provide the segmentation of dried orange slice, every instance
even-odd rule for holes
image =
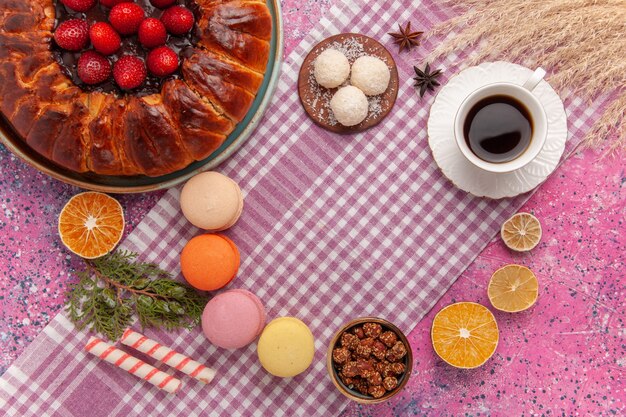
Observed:
[[[59,234],[64,245],[72,252],[86,259],[94,259],[107,254],[118,244],[122,236],[125,222],[122,208],[117,200],[105,194],[97,192],[85,192],[76,195],[69,200],[60,213],[58,226]]]
[[[525,310],[529,308],[536,302],[538,295],[538,281],[535,275],[528,267],[512,264],[503,267],[495,271],[490,280],[488,287],[488,296],[490,301],[494,308],[507,312],[517,312]]]
[[[459,302],[448,306],[439,311],[433,321],[431,335],[433,347],[438,356],[452,366],[465,369],[475,368],[485,363],[495,352],[499,339],[499,330],[494,316],[485,306],[471,302]]]
[[[522,252],[531,250],[538,244],[542,236],[542,230],[540,222],[536,217],[529,213],[517,213],[506,221],[502,226],[501,231],[501,236],[506,246],[513,250]]]

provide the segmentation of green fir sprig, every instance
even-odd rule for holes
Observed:
[[[186,285],[171,279],[171,275],[154,264],[136,261],[137,254],[125,251],[116,251],[103,257],[93,260],[85,260],[86,269],[77,273],[79,282],[70,286],[66,307],[70,320],[80,329],[88,328],[92,331],[103,334],[110,340],[117,340],[132,322],[135,313],[143,327],[153,327],[171,330],[177,328],[192,328],[198,325],[208,297]]]

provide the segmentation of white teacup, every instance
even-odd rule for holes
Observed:
[[[478,89],[469,94],[462,103],[455,116],[454,128],[455,140],[464,157],[474,165],[486,171],[497,173],[511,172],[525,166],[537,157],[544,145],[546,140],[548,127],[545,111],[540,101],[532,92],[546,74],[543,69],[538,68],[523,85],[506,82],[500,82],[489,84]],[[510,96],[523,104],[528,111],[532,120],[532,134],[529,146],[516,158],[507,162],[490,162],[480,158],[474,154],[466,142],[464,135],[464,124],[470,110],[474,105],[485,98],[499,95]]]

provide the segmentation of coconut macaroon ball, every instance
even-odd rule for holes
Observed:
[[[369,106],[367,98],[363,92],[359,88],[352,86],[345,86],[338,90],[332,98],[330,102],[330,106],[338,122],[345,126],[353,126],[359,124],[367,117]]]
[[[344,83],[350,74],[350,65],[348,60],[344,54],[337,50],[333,49],[326,49],[317,57],[314,63],[314,75],[319,85],[328,88],[334,88],[339,86]]]
[[[356,60],[352,66],[351,79],[351,84],[356,87],[362,90],[366,95],[371,96],[379,95],[385,92],[388,87],[390,79],[390,71],[385,62],[378,58],[370,56],[362,56]]]

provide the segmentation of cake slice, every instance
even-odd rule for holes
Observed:
[[[125,141],[118,139],[124,137],[125,129],[124,124],[127,99],[118,99],[109,94],[98,93],[90,95],[90,102],[89,106],[92,117],[87,126],[91,146],[89,147],[87,161],[89,170],[104,175],[135,175],[143,173],[126,154],[124,149]]]
[[[133,96],[129,97],[128,106],[125,113],[124,122],[125,134],[124,149],[126,154],[140,169],[144,173],[148,175],[158,175],[164,172],[172,172],[183,168],[190,164],[195,159],[185,150],[180,133],[175,127],[167,111],[163,105],[161,96],[156,94],[140,98]]]
[[[202,15],[198,23],[198,27],[202,33],[198,44],[209,50],[216,52],[236,60],[248,68],[263,74],[268,61],[270,47],[269,42],[271,35],[271,16],[267,7],[259,7],[259,3],[238,1],[227,3],[208,2],[204,0]],[[243,8],[238,19],[233,14],[235,3]]]
[[[164,105],[181,134],[183,144],[188,153],[196,160],[200,160],[206,158],[218,148],[235,126],[232,120],[222,114],[218,113],[214,106],[200,97],[184,82],[180,80],[169,80],[164,85],[162,91]]]
[[[185,79],[189,86],[202,96],[213,103],[217,107],[219,111],[225,114],[231,119],[239,121],[243,119],[250,108],[255,96],[238,85],[227,82],[221,71],[214,71],[211,65],[212,59],[201,50],[195,49],[193,54],[184,61],[182,68],[182,72]]]

